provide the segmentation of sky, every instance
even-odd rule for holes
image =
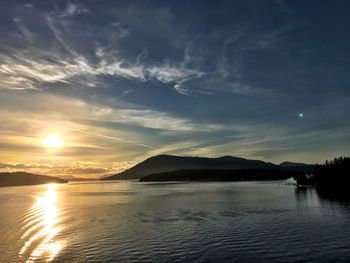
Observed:
[[[281,0],[211,1],[148,1],[86,0],[82,1],[46,0],[27,1],[1,0],[0,8],[0,171],[22,170],[53,175],[93,178],[122,171],[151,156],[161,154],[216,157],[228,155],[274,162],[292,161],[318,164],[341,155],[350,155],[350,1],[335,0],[285,1]],[[42,142],[49,135],[56,134],[64,140],[64,146],[59,148],[45,147]]]

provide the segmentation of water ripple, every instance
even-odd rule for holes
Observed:
[[[350,262],[350,232],[349,227],[350,207],[315,199],[305,198],[288,187],[275,185],[247,183],[243,184],[174,184],[144,185],[136,183],[106,183],[102,184],[56,186],[46,186],[45,193],[35,194],[43,188],[29,188],[26,197],[36,196],[35,205],[27,209],[30,203],[21,204],[6,198],[7,202],[0,203],[0,210],[8,213],[0,219],[0,262],[138,262],[289,262],[335,262]]]
[[[46,258],[47,262],[51,262],[62,248],[62,244],[53,239],[64,229],[59,225],[61,212],[56,203],[57,200],[56,185],[50,183],[44,195],[36,196],[36,202],[34,206],[29,209],[23,222],[25,225],[20,229],[24,231],[20,239],[25,242],[19,252],[19,257],[23,259],[26,258],[26,263],[34,262],[39,258]]]

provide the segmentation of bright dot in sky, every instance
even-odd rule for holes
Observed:
[[[55,134],[49,134],[47,138],[42,141],[42,142],[46,147],[51,148],[59,148],[63,146],[64,144],[64,140],[59,135]]]
[[[304,113],[299,113],[299,117],[302,118],[304,117]]]

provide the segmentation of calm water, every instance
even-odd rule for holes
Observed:
[[[260,262],[350,262],[350,202],[324,197],[313,190],[298,190],[281,182],[207,183],[162,184],[131,182],[115,182],[111,183],[84,183],[0,188],[0,262],[9,262]]]

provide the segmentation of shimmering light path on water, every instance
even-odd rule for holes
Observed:
[[[350,201],[335,197],[310,189],[302,190],[280,182],[200,183],[173,183],[102,182],[59,185],[48,185],[0,188],[0,262],[247,262],[336,262],[350,262]]]
[[[20,258],[28,257],[27,262],[34,262],[39,259],[44,258],[48,261],[52,261],[61,249],[62,245],[60,242],[54,241],[55,236],[63,229],[59,224],[59,210],[56,203],[57,196],[55,184],[49,184],[47,187],[47,192],[43,195],[35,196],[36,201],[34,206],[30,208],[25,219],[26,224],[21,228],[25,231],[21,237],[25,242],[19,253]],[[30,251],[30,255],[26,257],[27,251]]]

